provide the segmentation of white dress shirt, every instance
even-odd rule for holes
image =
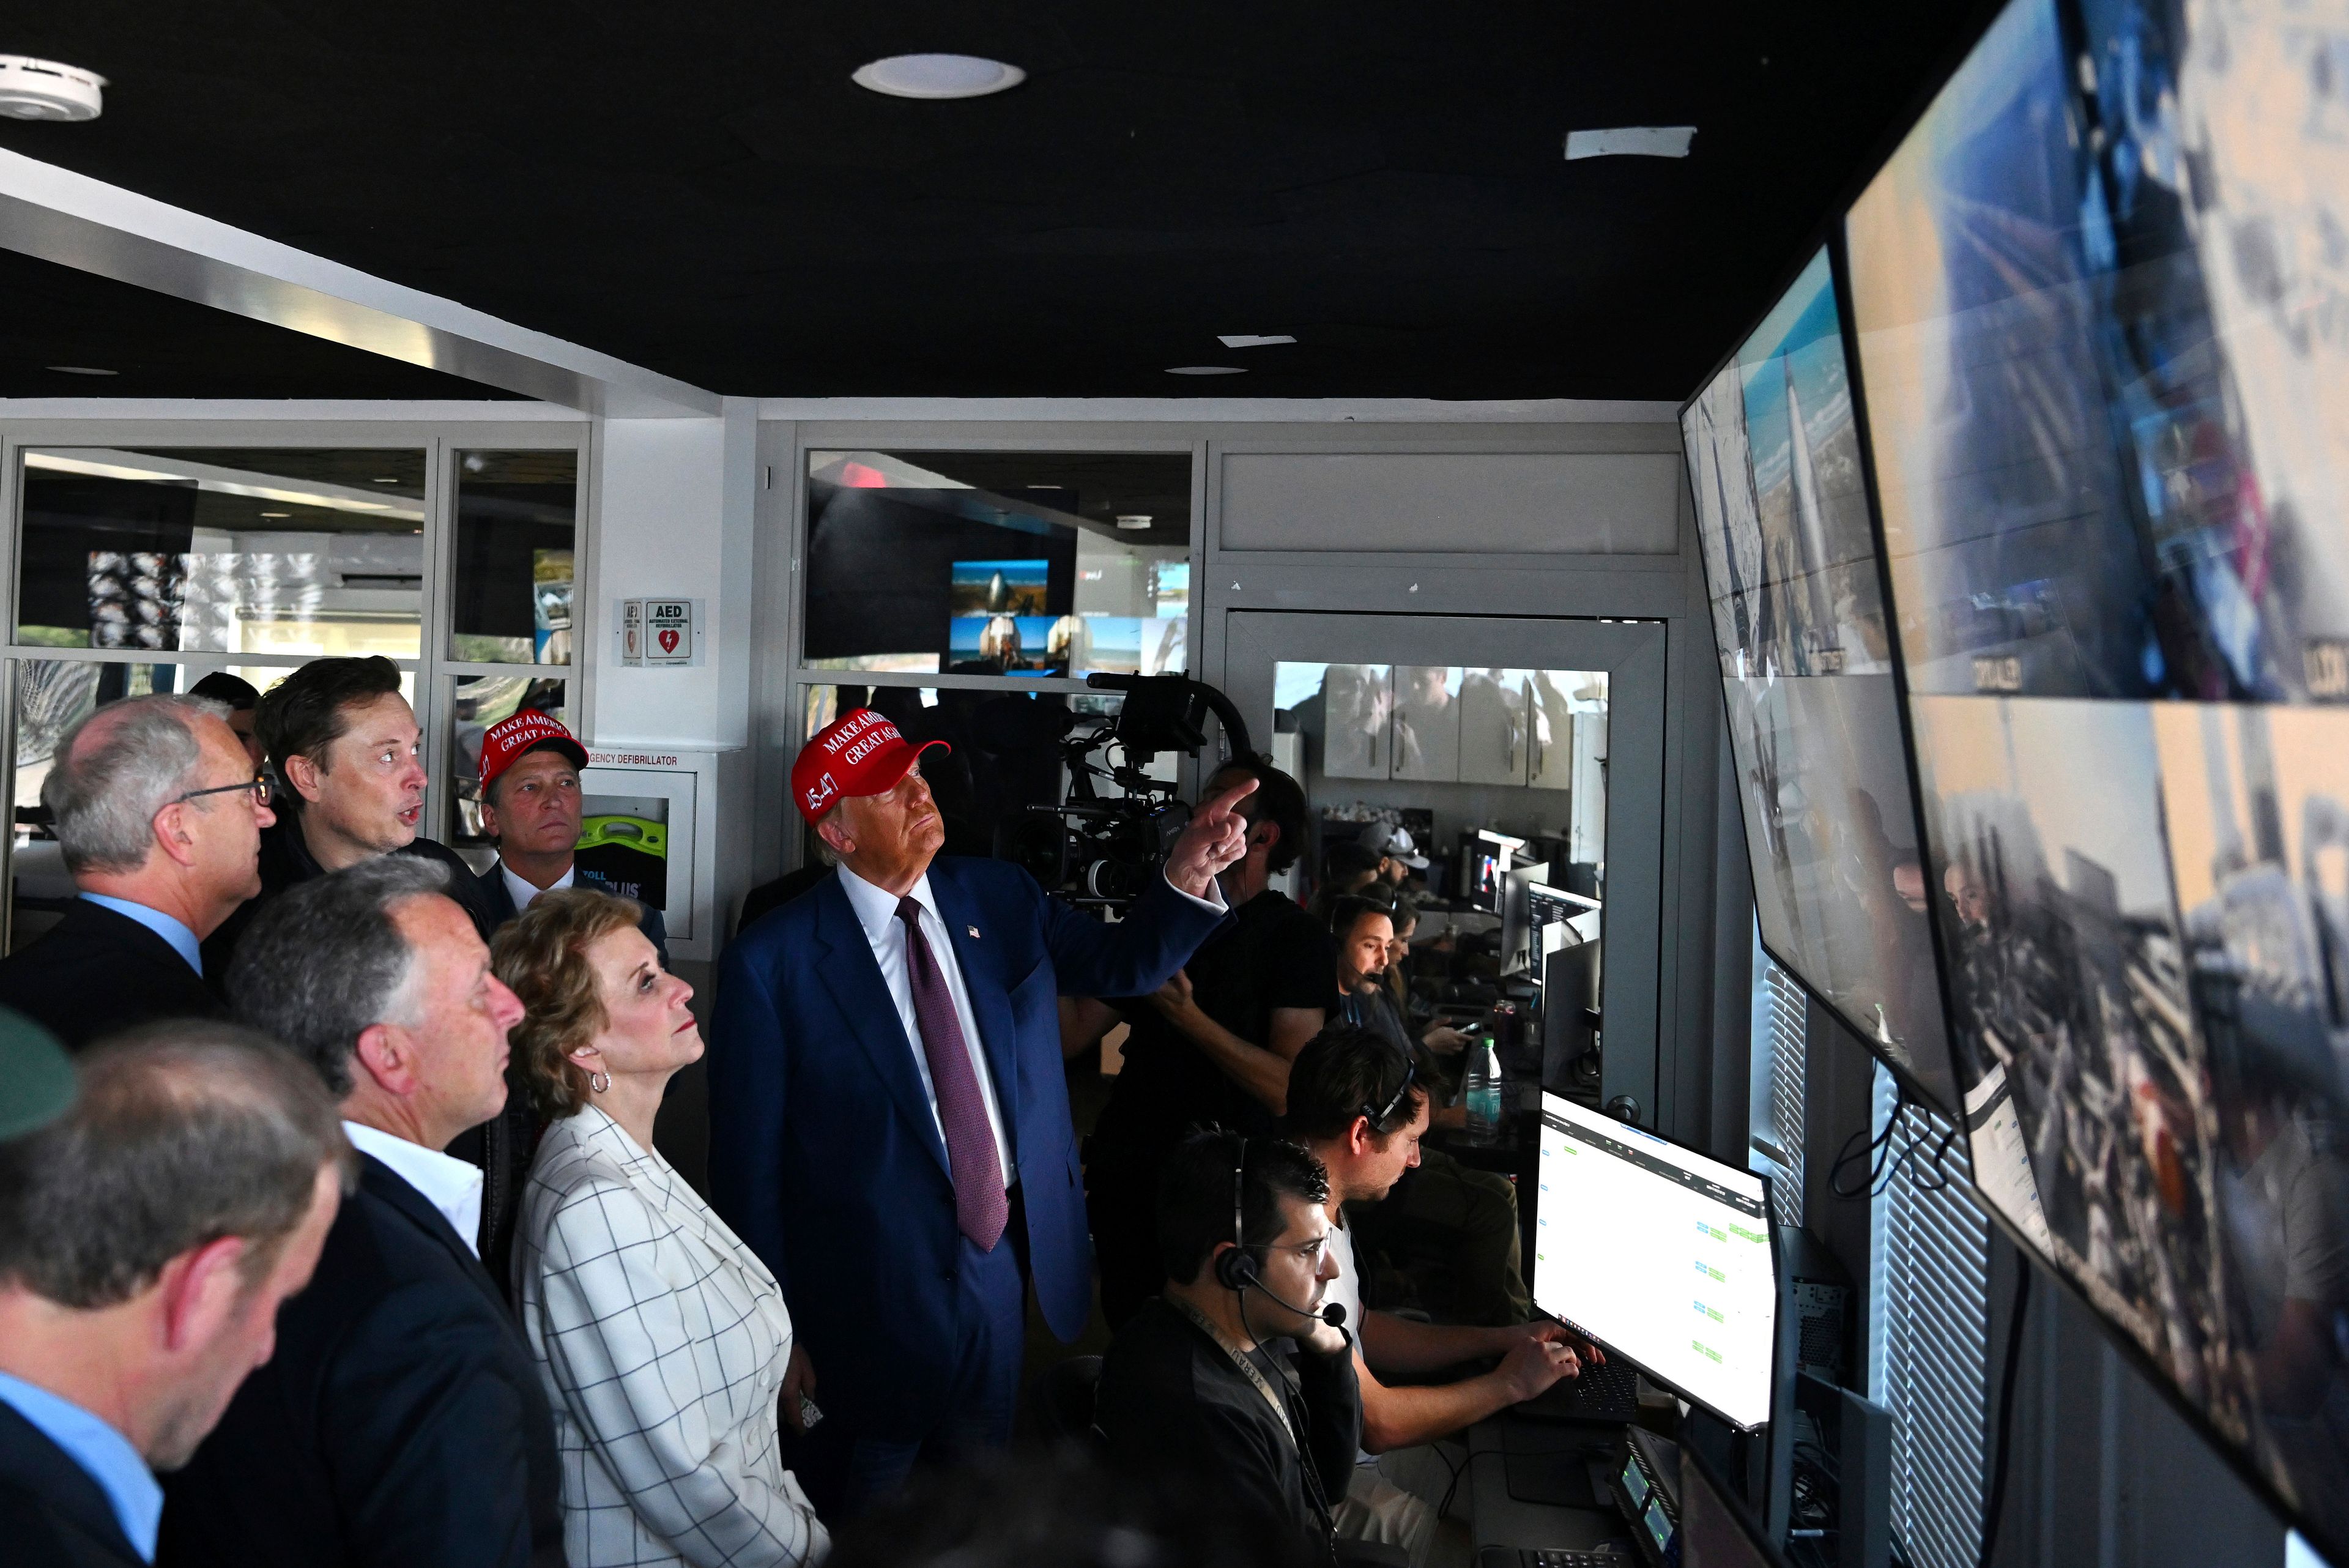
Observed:
[[[549,888],[542,889],[515,874],[501,858],[498,867],[510,898],[517,913],[526,910],[541,893],[567,889],[573,887],[575,871],[575,861]]]
[[[861,878],[843,865],[839,867],[840,880],[872,950],[902,1023],[943,1147],[946,1134],[937,1115],[937,1097],[920,1031],[908,971],[904,924],[897,917],[898,898]],[[978,1028],[953,944],[926,873],[908,894],[922,907],[921,928],[951,996],[958,1024],[978,1083],[1007,1190],[1017,1179],[1013,1150],[1007,1133]]]
[[[926,1054],[923,1047],[906,961],[904,927],[897,915],[898,898],[861,878],[843,864],[837,867],[842,886],[867,938],[899,1017],[942,1145],[945,1136]],[[1000,1161],[1007,1190],[1017,1179],[1013,1150],[1007,1136],[997,1094],[954,945],[938,909],[926,872],[908,894],[922,907],[922,929],[949,992],[966,1047],[970,1054]],[[1227,908],[1218,885],[1210,880],[1213,899],[1201,898],[1174,888],[1177,895],[1202,908],[1220,914]]]
[[[342,1128],[356,1149],[380,1161],[423,1196],[448,1221],[466,1246],[477,1254],[484,1185],[483,1171],[471,1164],[370,1127],[346,1120]]]
[[[575,1568],[789,1568],[823,1556],[829,1538],[781,1453],[778,1403],[794,1334],[773,1273],[698,1197],[664,1158],[645,1149],[594,1103],[550,1126],[533,1158],[516,1236],[513,1276],[520,1319],[552,1402],[562,1487],[566,1561]]]

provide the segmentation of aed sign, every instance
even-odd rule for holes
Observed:
[[[645,597],[616,600],[615,619],[618,662],[624,666],[658,668],[702,664],[699,639],[706,601],[696,599]]]

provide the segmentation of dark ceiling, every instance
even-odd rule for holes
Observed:
[[[558,8],[438,0],[363,7],[80,0],[14,13],[4,47],[91,67],[111,78],[104,118],[88,126],[0,124],[0,144],[731,395],[1683,397],[1745,325],[1980,6],[1971,0],[1817,0],[1769,7],[1728,0],[1452,7],[1384,0],[1348,7],[733,0],[667,7],[592,0]],[[1027,84],[985,100],[925,104],[874,97],[847,79],[866,59],[923,49],[988,54],[1027,68]],[[1701,128],[1689,161],[1562,160],[1568,129],[1681,122]],[[191,340],[181,394],[218,395],[238,372],[174,311],[165,328]],[[1294,333],[1298,346],[1226,350],[1220,333]],[[50,363],[19,348],[31,325],[12,311],[0,358]],[[1167,366],[1244,365],[1244,377],[1174,378]]]

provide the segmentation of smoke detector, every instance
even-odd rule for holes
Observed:
[[[102,111],[102,90],[108,80],[98,74],[67,65],[16,55],[0,55],[0,114],[18,119],[70,122],[94,120]]]

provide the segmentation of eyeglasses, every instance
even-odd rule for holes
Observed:
[[[1262,1250],[1267,1252],[1291,1251],[1299,1253],[1317,1271],[1328,1251],[1330,1238],[1326,1234],[1308,1242],[1291,1245],[1266,1244]]]
[[[242,792],[251,796],[254,806],[265,808],[269,805],[272,794],[272,786],[267,773],[260,773],[246,781],[188,792],[175,797],[171,804],[180,804],[210,795]]]

